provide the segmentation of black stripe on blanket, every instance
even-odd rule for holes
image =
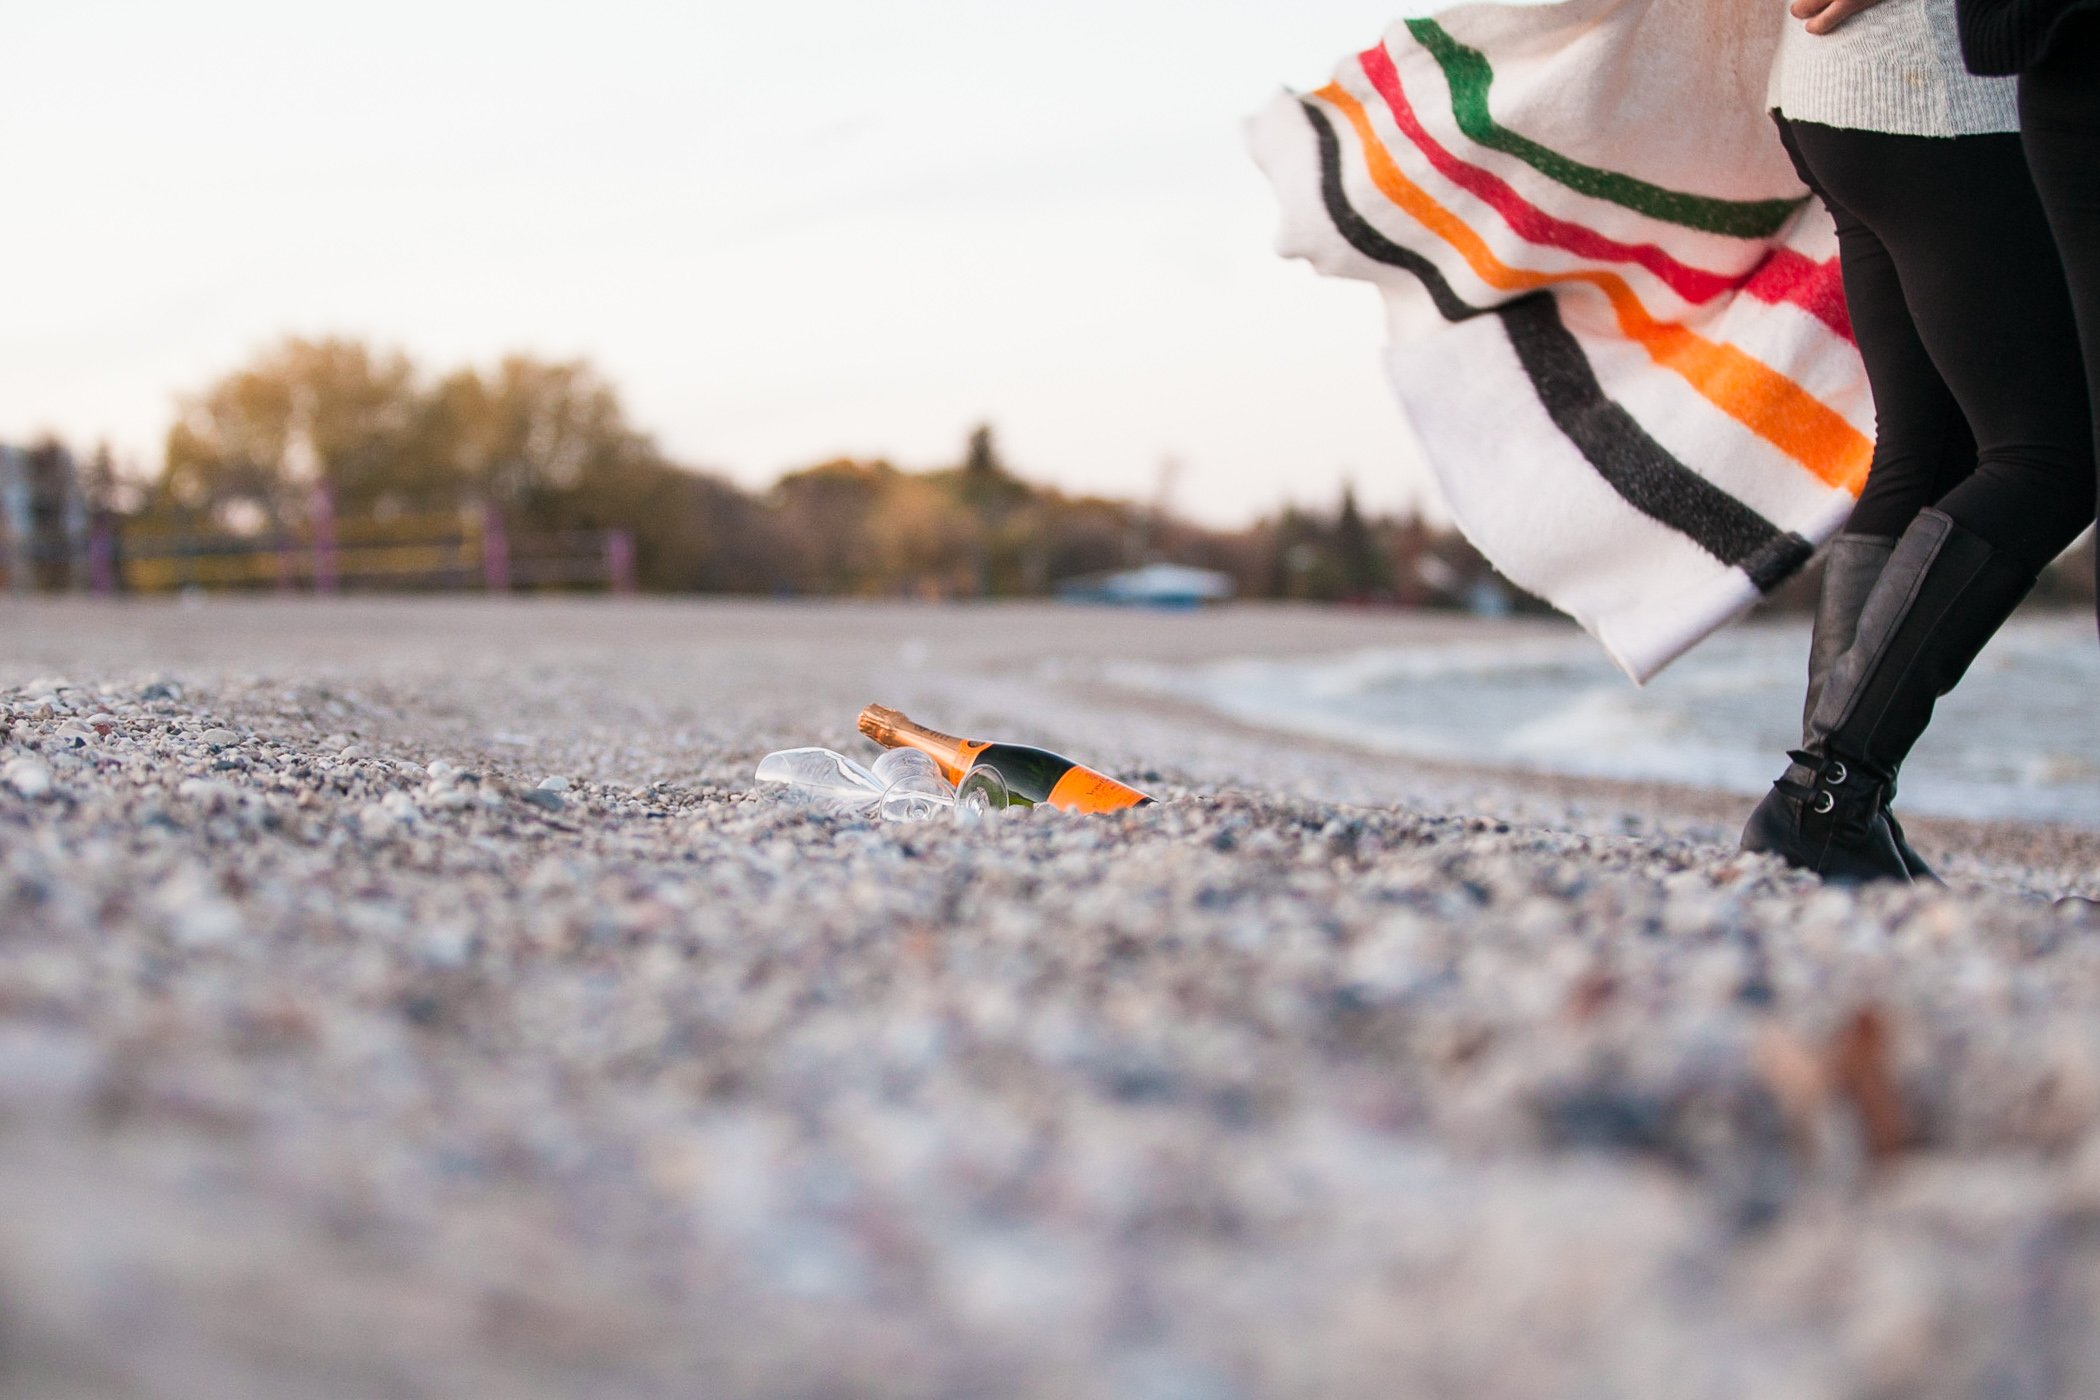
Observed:
[[[1499,317],[1524,369],[1548,415],[1598,473],[1630,506],[1684,535],[1721,562],[1742,569],[1761,592],[1768,592],[1804,566],[1814,550],[1806,539],[1778,527],[1683,464],[1645,432],[1630,413],[1606,395],[1579,343],[1563,324],[1556,299],[1544,290],[1496,307],[1475,307],[1462,299],[1429,259],[1390,240],[1350,205],[1342,185],[1340,142],[1324,111],[1300,99],[1320,145],[1322,198],[1337,229],[1353,248],[1372,260],[1409,271],[1422,282],[1441,316],[1455,323],[1492,313]]]

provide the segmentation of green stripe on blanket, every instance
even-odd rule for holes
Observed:
[[[1800,206],[1800,200],[1733,201],[1669,190],[1629,176],[1582,164],[1498,124],[1488,105],[1495,72],[1484,54],[1460,43],[1432,19],[1406,20],[1408,31],[1438,60],[1451,90],[1454,116],[1462,132],[1475,143],[1509,155],[1576,192],[1613,203],[1646,216],[1706,232],[1746,239],[1771,237]]]

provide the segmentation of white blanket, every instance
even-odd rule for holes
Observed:
[[[1784,8],[1729,0],[1573,0],[1550,6],[1471,6],[1399,23],[1315,94],[1283,94],[1249,125],[1253,147],[1284,205],[1279,251],[1382,289],[1391,321],[1390,375],[1463,531],[1506,576],[1575,616],[1639,683],[1792,574],[1847,516],[1872,458],[1872,404],[1846,316],[1830,217],[1800,186],[1762,103]]]

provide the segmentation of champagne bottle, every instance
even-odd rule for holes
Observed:
[[[1045,803],[1063,810],[1086,813],[1110,812],[1152,803],[1154,798],[1050,751],[1026,746],[960,739],[917,725],[900,712],[872,704],[864,709],[857,722],[861,733],[886,748],[911,747],[930,755],[949,782],[958,784],[973,767],[990,767],[999,772],[1013,800],[1030,804]]]

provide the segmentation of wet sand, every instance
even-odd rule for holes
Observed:
[[[31,1395],[654,1396],[2058,1395],[2100,1387],[2100,917],[2050,901],[2100,874],[2100,834],[2016,823],[1911,822],[1954,888],[1840,892],[1731,851],[1743,799],[1685,789],[1432,766],[1259,731],[1109,685],[1102,663],[1318,654],[1483,635],[1472,620],[1252,608],[1185,616],[997,606],[411,602],[0,606],[0,1222],[0,1390]],[[973,830],[808,817],[751,796],[750,770],[768,749],[814,743],[860,752],[853,715],[878,699],[943,728],[1055,746],[1157,792],[1161,806],[1112,819],[1021,813]]]

